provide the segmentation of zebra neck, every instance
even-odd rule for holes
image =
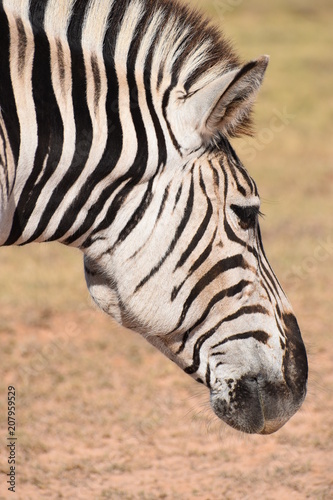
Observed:
[[[56,0],[11,2],[6,0],[0,11],[1,46],[0,107],[6,120],[5,128],[9,134],[4,143],[11,145],[12,157],[0,173],[1,202],[0,225],[0,243],[5,245],[54,240],[77,246],[81,245],[95,228],[103,225],[101,214],[112,220],[127,194],[129,186],[147,182],[168,163],[177,169],[178,162],[173,160],[176,146],[165,119],[169,88],[176,86],[187,89],[213,78],[227,66],[234,67],[237,61],[226,42],[212,29],[207,29],[199,17],[190,15],[186,8],[175,6],[172,2],[141,0],[126,2],[104,1],[78,2],[71,1],[60,3]]]

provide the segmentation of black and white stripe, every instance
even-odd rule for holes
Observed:
[[[86,279],[91,295],[101,308],[121,323],[138,331],[188,373],[210,388],[212,405],[217,415],[234,427],[247,432],[267,433],[276,430],[299,408],[305,396],[307,373],[306,353],[290,305],[265,257],[259,230],[260,201],[257,188],[230,145],[229,138],[251,130],[250,119],[252,104],[262,82],[268,61],[266,57],[241,65],[227,41],[201,17],[171,0],[1,0],[0,8],[0,245],[22,245],[36,241],[57,241],[80,248],[84,254]]]

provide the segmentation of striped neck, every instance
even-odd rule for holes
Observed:
[[[4,0],[0,8],[1,60],[0,105],[7,123],[2,128],[9,133],[5,140],[7,160],[7,178],[1,180],[2,191],[1,236],[0,244],[24,244],[34,241],[57,240],[78,247],[85,239],[102,210],[107,218],[112,217],[130,186],[146,182],[168,164],[181,169],[181,149],[172,133],[166,110],[172,88],[195,89],[210,81],[227,66],[233,67],[237,61],[229,47],[213,29],[205,27],[203,20],[171,2],[138,0],[125,3],[113,1],[69,2],[62,3],[52,0],[42,3],[32,0],[13,1]]]

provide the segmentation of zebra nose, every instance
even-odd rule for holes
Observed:
[[[229,400],[224,399],[217,393],[211,395],[211,405],[216,415],[227,424],[236,429],[248,433],[260,433],[265,426],[265,420],[259,392],[257,378],[252,376],[244,377],[236,383],[232,391],[229,392]]]
[[[248,375],[241,378],[235,385],[232,391],[229,392],[229,400],[224,399],[217,393],[211,394],[211,404],[214,411],[219,418],[232,427],[242,432],[254,434],[270,434],[276,431],[285,424],[288,419],[297,411],[300,405],[296,403],[287,385],[282,383],[276,383],[268,382],[263,375],[259,374],[258,376]]]

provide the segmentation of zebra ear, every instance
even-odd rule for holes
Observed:
[[[207,145],[213,143],[221,134],[227,136],[237,136],[243,133],[251,134],[250,117],[252,108],[255,98],[262,83],[263,79],[269,60],[269,56],[264,56],[254,61],[249,62],[240,68],[230,71],[198,91],[188,98],[185,103],[185,115],[190,129],[194,126],[202,141]],[[189,119],[193,119],[191,127]]]

